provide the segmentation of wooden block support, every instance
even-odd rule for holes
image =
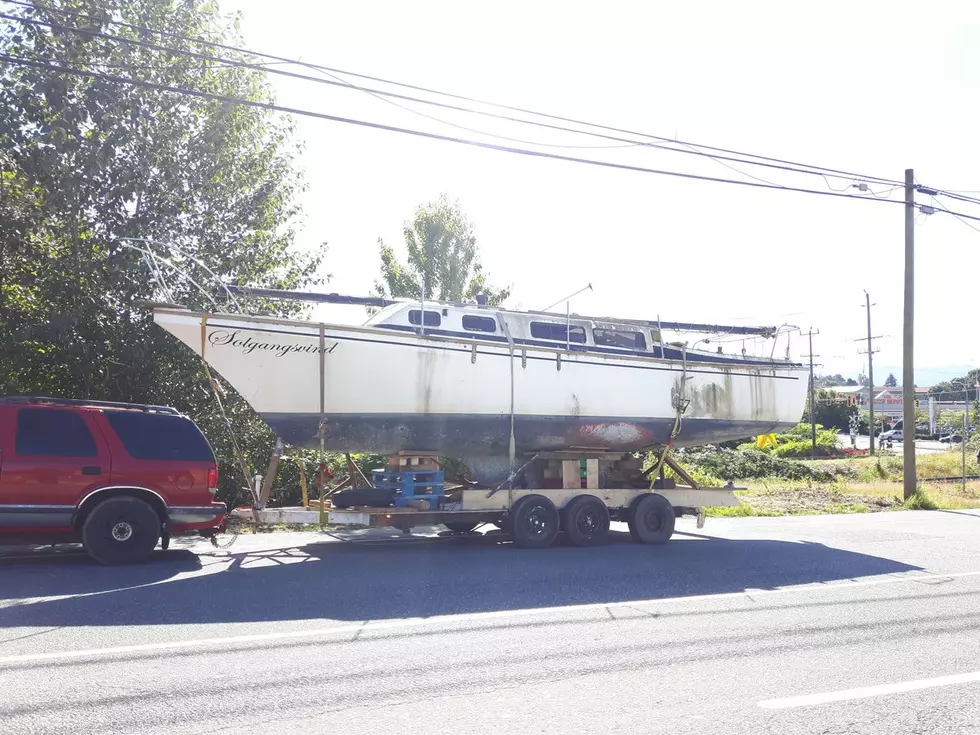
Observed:
[[[579,460],[564,460],[562,463],[562,477],[564,489],[572,489],[581,488],[580,465]]]
[[[599,489],[599,459],[586,459],[586,489]]]

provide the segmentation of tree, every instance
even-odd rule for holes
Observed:
[[[886,379],[884,383],[885,387],[897,387],[898,383],[897,382],[897,378],[891,372]]]
[[[965,376],[949,381],[944,381],[934,384],[930,389],[930,394],[944,401],[963,399],[964,385],[968,390],[968,395],[974,400],[980,399],[980,392],[974,388],[980,380],[980,368],[969,370]]]
[[[846,386],[851,387],[856,387],[860,384],[857,381],[852,378],[848,378],[845,383]]]
[[[816,423],[839,432],[845,433],[849,431],[850,416],[857,414],[857,408],[850,405],[836,393],[832,390],[822,389],[816,389],[815,394],[816,403],[815,410]],[[810,424],[809,401],[803,417],[803,423]]]
[[[148,266],[123,238],[147,238],[179,246],[188,256],[174,256],[178,267],[193,268],[194,258],[209,265],[220,277],[245,285],[293,289],[316,282],[324,250],[301,256],[293,247],[297,209],[293,199],[303,184],[295,169],[290,124],[265,110],[9,63],[0,74],[0,337],[0,392],[171,404],[196,418],[211,440],[221,460],[223,499],[238,500],[243,479],[231,461],[227,426],[219,418],[198,357],[155,326],[144,303],[161,295]],[[261,73],[78,32],[82,28],[171,47],[200,49],[196,43],[160,39],[110,23],[110,19],[233,45],[243,45],[235,27],[223,23],[213,2],[178,3],[171,0],[47,0],[43,7],[6,12],[54,24],[50,26],[9,22],[0,31],[0,51],[32,62],[129,77],[152,83],[256,100],[272,100]],[[255,466],[267,459],[273,436],[241,399],[231,394],[227,407]],[[208,298],[187,281],[169,281],[171,298],[190,308],[213,308]],[[59,15],[50,8],[67,8],[83,15]],[[278,314],[295,313],[295,307],[279,305]]]
[[[817,387],[822,387],[826,388],[844,385],[845,384],[845,380],[842,375],[838,374],[833,375],[817,376],[815,383]]]
[[[459,301],[472,300],[479,294],[486,294],[488,305],[499,306],[510,294],[510,288],[495,289],[489,285],[478,256],[478,250],[472,226],[460,209],[458,202],[451,202],[444,193],[437,201],[418,207],[411,222],[406,222],[403,230],[407,251],[407,264],[400,263],[392,247],[380,240],[381,280],[375,283],[375,294],[386,298],[403,297],[420,298],[424,282],[425,298],[444,301]]]
[[[862,372],[858,377],[858,383],[863,387],[869,387],[869,382],[868,378],[866,374]]]

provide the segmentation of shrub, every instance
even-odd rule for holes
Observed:
[[[724,480],[775,477],[798,480],[825,482],[833,480],[835,473],[799,462],[774,456],[768,453],[754,449],[742,451],[707,446],[684,449],[680,459],[686,464],[699,469]]]
[[[922,490],[918,490],[909,498],[904,503],[905,508],[913,510],[934,510],[938,509],[938,505]]]
[[[826,429],[817,423],[816,430],[816,452],[812,447],[812,428],[810,424],[802,423],[795,426],[784,433],[776,436],[777,445],[760,450],[774,455],[778,457],[808,457],[812,454],[821,457],[828,457],[841,456],[842,452],[837,445],[837,432],[832,429]],[[745,451],[757,449],[755,442],[746,442],[738,446],[739,451]]]

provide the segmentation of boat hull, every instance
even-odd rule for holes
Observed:
[[[712,443],[777,431],[797,424],[803,411],[807,376],[798,366],[705,363],[625,355],[598,354],[586,350],[521,346],[389,331],[382,328],[328,325],[235,315],[204,315],[180,310],[155,309],[154,320],[206,360],[289,445],[319,447],[321,372],[325,447],[331,450],[388,454],[403,451],[433,452],[459,457],[509,455],[512,423],[515,453],[587,449],[625,452],[663,444],[671,437],[677,416],[675,397],[687,402],[674,443],[680,446]]]
[[[334,451],[353,451],[387,454],[403,451],[437,451],[450,456],[507,455],[509,451],[510,415],[448,414],[430,415],[368,414],[328,414],[324,426],[324,447]],[[628,452],[666,443],[674,426],[674,418],[628,418],[605,416],[514,415],[515,450],[519,453],[581,449]],[[682,419],[680,431],[674,442],[677,446],[693,446],[749,437],[790,428],[797,423],[707,418]],[[261,418],[290,446],[319,447],[319,414],[261,413]]]

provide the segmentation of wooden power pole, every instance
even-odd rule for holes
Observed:
[[[817,445],[816,438],[815,395],[814,359],[813,346],[812,338],[815,334],[819,336],[819,330],[815,331],[811,328],[807,334],[809,341],[809,374],[809,409],[811,428],[811,459],[815,459]]]
[[[903,434],[904,498],[908,499],[917,491],[915,441],[915,406],[913,328],[914,306],[914,236],[915,204],[914,199],[915,185],[913,169],[906,169],[905,174],[905,258],[903,324]]]
[[[871,330],[871,310],[870,296],[865,289],[867,317],[867,344],[868,366],[869,396],[869,451],[872,456],[875,454],[875,430],[874,401],[873,357],[873,353],[872,340],[879,338],[873,337]]]

